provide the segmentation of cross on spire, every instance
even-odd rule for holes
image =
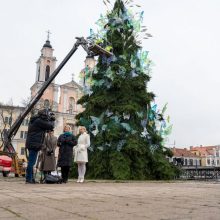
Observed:
[[[49,39],[51,32],[49,30],[45,32],[47,32],[47,39],[49,42]]]
[[[72,73],[72,81],[74,81],[74,73]]]

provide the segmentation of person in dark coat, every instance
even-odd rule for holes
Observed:
[[[33,168],[36,162],[37,157],[38,153],[42,148],[43,147],[44,139],[46,131],[48,131],[53,130],[54,126],[54,122],[55,118],[54,117],[50,117],[49,119],[48,114],[46,108],[45,110],[39,110],[38,115],[34,116],[30,119],[30,123],[29,123],[27,136],[26,143],[26,149],[28,149],[29,154],[28,163],[26,171],[26,183],[31,183],[31,184],[35,183],[34,177],[33,174]]]
[[[70,131],[71,129],[69,125],[65,125],[64,129],[64,133],[59,136],[58,140],[57,145],[59,148],[58,162],[56,166],[61,167],[61,173],[63,182],[65,183],[68,181],[68,177],[71,165],[72,165],[73,157],[73,148],[77,143],[76,138]]]

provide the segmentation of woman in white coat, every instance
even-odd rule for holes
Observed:
[[[75,161],[78,165],[78,178],[77,182],[81,182],[80,183],[84,182],[84,178],[86,170],[86,164],[88,161],[88,154],[87,149],[90,145],[90,137],[88,133],[87,132],[86,128],[83,126],[82,125],[79,129],[80,135],[78,139],[78,143],[74,148],[74,163]]]

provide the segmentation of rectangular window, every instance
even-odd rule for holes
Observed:
[[[24,134],[24,139],[28,138],[27,137],[27,131],[25,131]]]
[[[9,120],[8,124],[9,123],[10,126],[12,123],[12,117],[10,117]]]
[[[210,165],[210,159],[207,159],[207,164]]]
[[[5,124],[8,124],[9,122],[9,117],[5,117],[4,120]]]
[[[217,165],[219,165],[219,160],[217,160]]]
[[[26,139],[27,137],[27,131],[21,131],[20,134],[20,138],[22,139]]]
[[[25,155],[25,148],[23,147],[21,147],[21,152],[20,153],[21,155]]]
[[[12,117],[7,117],[7,115],[4,119],[5,124],[7,124],[11,125],[12,123]]]
[[[197,159],[194,160],[194,165],[197,166],[199,165],[199,163]]]
[[[28,119],[24,119],[22,123],[23,126],[28,126],[29,120]]]
[[[21,131],[20,134],[20,138],[23,139],[24,133],[24,131]]]

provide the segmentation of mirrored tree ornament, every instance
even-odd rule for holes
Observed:
[[[125,120],[129,120],[130,118],[130,114],[123,113],[123,117]]]
[[[148,132],[146,128],[145,127],[142,133],[141,131],[141,137],[142,137],[146,138],[149,133]]]

